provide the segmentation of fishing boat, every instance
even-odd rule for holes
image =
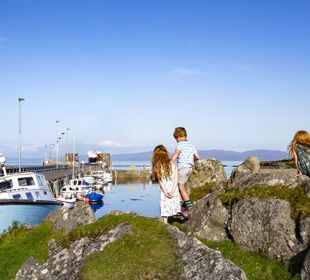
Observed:
[[[55,199],[51,189],[43,174],[31,172],[27,172],[7,174],[4,164],[5,164],[5,157],[0,154],[0,166],[2,170],[2,176],[0,176],[0,234],[10,226],[11,226],[13,221],[17,221],[22,224],[36,225],[40,223],[50,212],[56,210],[61,204]]]
[[[73,197],[77,198],[82,195],[93,190],[93,186],[87,182],[84,178],[77,178],[79,179],[74,179],[70,180],[68,185],[63,186],[60,193],[62,197]]]

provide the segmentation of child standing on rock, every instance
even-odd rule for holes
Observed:
[[[175,215],[180,211],[180,199],[178,187],[177,185],[178,181],[178,171],[175,164],[170,161],[167,149],[162,145],[158,145],[154,150],[152,160],[152,176],[153,180],[158,179],[160,187],[160,201],[161,215],[163,219],[164,223],[168,223],[168,217]]]
[[[177,162],[178,176],[178,185],[180,194],[182,199],[181,203],[182,207],[182,214],[188,218],[190,210],[192,206],[192,202],[190,198],[186,189],[186,184],[192,171],[194,164],[194,160],[199,160],[200,157],[196,149],[187,139],[187,133],[184,127],[177,127],[174,131],[173,135],[177,142],[176,148],[172,156],[172,163]]]
[[[293,139],[288,148],[289,152],[289,156],[294,160],[297,170],[297,176],[304,175],[306,175],[310,177],[310,136],[307,131],[300,130],[302,131],[297,131]]]

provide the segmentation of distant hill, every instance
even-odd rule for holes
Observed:
[[[287,153],[283,151],[275,150],[269,150],[259,149],[257,150],[251,150],[243,152],[228,151],[222,150],[200,150],[199,152],[202,159],[209,158],[215,158],[222,161],[242,161],[246,159],[250,156],[254,156],[258,157],[262,161],[287,159]],[[113,161],[151,161],[152,152],[139,152],[141,153],[119,154],[111,155]]]

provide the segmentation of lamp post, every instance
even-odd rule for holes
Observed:
[[[19,146],[18,144],[19,148],[19,172],[21,172],[21,163],[22,157],[21,153],[22,149],[22,137],[21,120],[21,102],[25,100],[24,98],[20,97],[18,98],[19,104]]]
[[[56,168],[58,168],[58,141],[59,143],[58,138],[58,123],[61,121],[57,120],[56,121]]]
[[[68,153],[68,131],[71,129],[69,128],[66,129],[67,133],[67,137],[66,150],[66,156]],[[68,158],[66,158],[67,162],[68,165]]]
[[[64,153],[63,144],[63,140],[65,133],[63,132],[61,133],[62,137],[61,135],[62,142],[61,155],[62,163],[64,160]]]

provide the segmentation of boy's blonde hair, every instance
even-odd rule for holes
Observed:
[[[185,138],[187,137],[187,133],[185,128],[183,127],[179,127],[175,128],[173,135],[176,140],[178,137],[185,137]]]
[[[302,131],[297,131],[292,141],[288,147],[289,155],[292,159],[293,155],[293,152],[296,151],[297,145],[298,144],[304,145],[306,146],[310,146],[310,136],[307,131],[300,130]]]

